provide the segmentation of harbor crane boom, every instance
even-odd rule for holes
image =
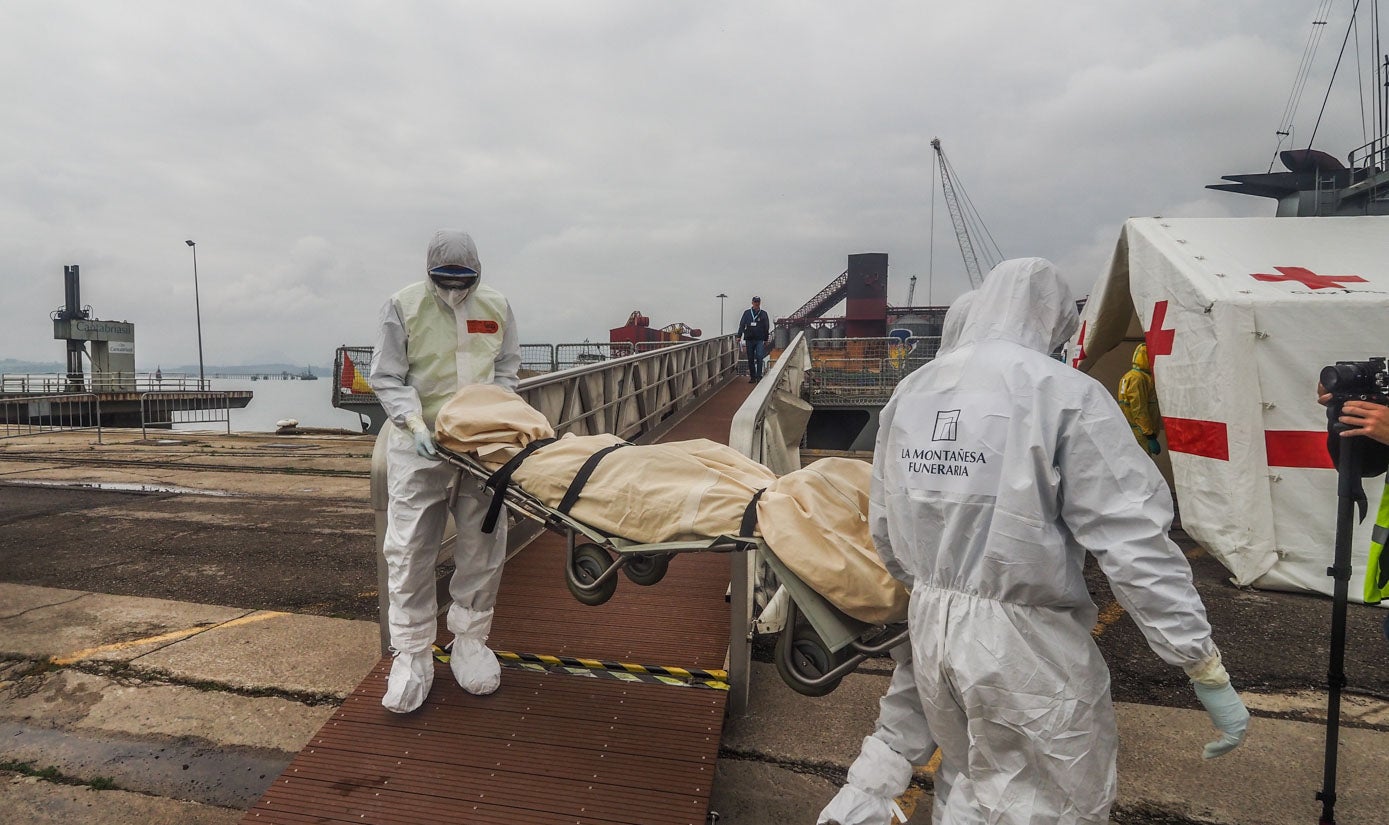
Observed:
[[[970,217],[982,228],[983,224],[974,211],[961,185],[957,194],[957,180],[941,146],[940,138],[933,138],[930,144],[936,153],[943,193],[960,248],[971,287],[976,288],[981,284],[983,277],[974,241],[971,237],[968,226]],[[1002,257],[1001,253],[995,258],[985,258],[990,268]],[[987,256],[988,249],[984,246],[983,250]],[[982,231],[987,236],[987,228]]]

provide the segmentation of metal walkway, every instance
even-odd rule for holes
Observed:
[[[456,686],[447,665],[436,663],[436,680],[426,705],[411,715],[393,715],[379,705],[391,661],[384,657],[245,817],[242,823],[466,823],[470,825],[705,825],[727,694],[723,689],[630,681],[600,672],[590,677],[503,666],[501,688],[491,696],[474,698]],[[648,667],[712,670],[724,668],[729,635],[729,609],[724,597],[729,581],[729,554],[686,554],[675,558],[661,583],[644,588],[622,579],[616,595],[606,604],[590,608],[575,601],[563,583],[563,538],[546,532],[506,564],[489,647],[527,657],[568,657],[632,663]],[[676,426],[662,440],[705,438],[726,443],[733,415],[748,394],[749,384],[734,380]]]

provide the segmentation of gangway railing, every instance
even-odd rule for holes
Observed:
[[[226,423],[226,433],[231,434],[229,393],[204,391],[172,392],[155,391],[142,393],[140,399],[140,410],[142,438],[148,438],[147,427],[170,428],[177,424],[198,423]]]
[[[102,433],[99,395],[93,393],[69,393],[0,399],[0,439],[12,438],[52,432],[95,430],[98,443],[102,443]]]
[[[802,331],[793,338],[735,414],[730,428],[729,445],[743,454],[766,466],[779,476],[800,469],[800,445],[812,412],[812,404],[803,397],[803,387],[812,364],[809,342]],[[771,594],[754,592],[760,577],[759,565],[753,553],[731,553],[730,607],[731,612],[728,666],[730,684],[728,715],[736,718],[747,711],[755,602]]]
[[[675,426],[710,396],[734,379],[738,353],[734,336],[727,335],[594,362],[521,380],[517,394],[546,417],[557,434],[590,435],[612,433],[632,443],[652,443]],[[386,486],[386,445],[393,428],[388,422],[376,439],[371,469],[371,502],[375,513],[379,607],[381,617],[387,615],[387,569],[382,549],[386,525],[388,494]],[[508,531],[508,557],[537,536],[543,527],[526,520]],[[381,621],[381,643],[383,655],[389,648],[388,623]],[[448,605],[447,580],[440,580],[439,604]],[[440,559],[451,553],[452,535],[440,547]]]

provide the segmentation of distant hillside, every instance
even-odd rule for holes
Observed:
[[[325,377],[333,375],[331,367],[297,364],[274,363],[270,364],[227,365],[204,365],[204,374],[210,377],[218,375],[264,375],[284,373],[299,374],[307,368],[316,376]],[[166,374],[184,374],[197,377],[198,371],[198,364],[188,365],[156,365]],[[145,364],[139,366],[140,372],[153,372],[156,367]]]
[[[0,373],[11,374],[53,374],[66,372],[66,366],[61,362],[35,362],[4,358],[0,358]]]

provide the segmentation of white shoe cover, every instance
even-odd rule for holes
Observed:
[[[396,653],[388,679],[387,689],[381,704],[387,709],[396,713],[410,713],[422,705],[431,688],[434,676],[434,664],[431,650],[415,653]]]
[[[894,819],[894,812],[900,810],[893,799],[873,795],[851,785],[845,785],[822,811],[817,820],[817,825],[891,825],[902,820]]]
[[[486,647],[482,640],[456,635],[450,650],[450,667],[455,679],[464,690],[473,695],[487,695],[497,690],[500,684],[500,666],[494,653]]]

